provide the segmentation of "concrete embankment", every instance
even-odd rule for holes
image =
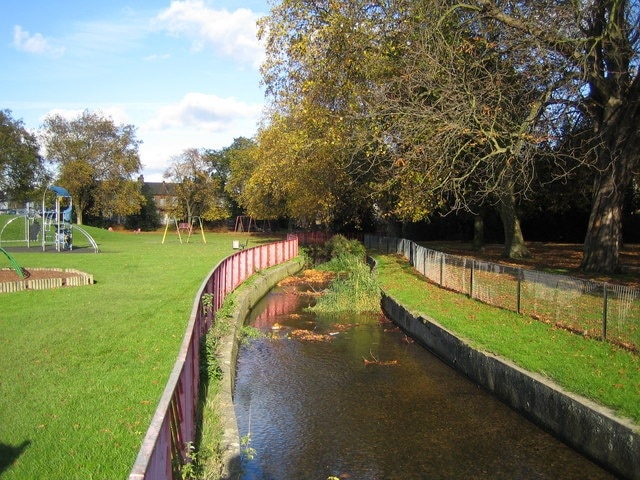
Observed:
[[[526,371],[509,361],[486,352],[476,350],[432,319],[414,315],[394,299],[383,293],[381,304],[386,315],[424,346],[454,368],[519,412],[575,449],[622,478],[640,480],[640,427],[616,416],[613,412],[586,399],[566,391],[544,377]],[[223,372],[222,389],[218,399],[224,430],[222,442],[225,471],[222,478],[236,478],[240,468],[241,445],[233,403],[233,391],[238,344],[237,335],[249,312],[262,297],[281,280],[303,269],[302,260],[294,260],[255,275],[250,282],[239,289],[229,334],[220,343],[220,361]]]
[[[223,466],[222,479],[237,478],[241,470],[240,457],[241,453],[240,438],[233,402],[233,392],[235,380],[235,372],[239,341],[238,334],[252,308],[280,281],[298,272],[303,268],[304,264],[302,258],[297,258],[254,275],[238,289],[235,299],[235,306],[230,323],[230,333],[220,340],[218,353],[223,376],[221,390],[217,399],[221,418],[223,422],[223,437],[221,441],[223,448]]]
[[[590,401],[566,391],[544,377],[525,371],[507,360],[488,353],[476,350],[432,319],[414,315],[390,296],[383,294],[381,303],[384,313],[412,337],[447,363],[490,392],[517,411],[552,433],[564,442],[622,478],[640,480],[640,427],[616,416],[613,412]]]

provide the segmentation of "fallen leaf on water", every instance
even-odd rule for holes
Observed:
[[[372,360],[363,357],[363,359],[365,366],[368,365],[380,365],[384,366],[397,365],[398,361],[396,360],[382,361],[376,358],[373,354],[374,353],[370,353]]]
[[[296,330],[293,330],[289,335],[290,338],[294,338],[298,340],[305,341],[309,341],[326,342],[331,340],[333,338],[329,335],[320,334],[307,330],[300,329]]]

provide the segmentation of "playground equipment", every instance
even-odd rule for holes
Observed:
[[[0,247],[0,252],[4,253],[4,254],[7,258],[11,264],[12,267],[20,277],[24,279],[26,275],[25,276],[25,271],[9,253],[4,248]]]
[[[52,241],[57,251],[72,250],[73,244],[73,235],[71,221],[71,214],[73,205],[72,198],[68,191],[62,187],[54,186],[49,186],[43,196],[42,210],[43,214],[42,236],[41,239],[43,251],[46,250],[47,243]],[[45,202],[47,190],[55,192],[55,201],[54,210],[46,210]],[[66,208],[62,210],[63,204],[66,204]]]
[[[32,243],[37,244],[41,226],[37,215],[30,209],[26,209],[27,213],[19,216],[11,217],[4,224],[0,230],[0,246],[4,243],[5,245],[15,243],[24,244],[29,248]]]
[[[162,244],[164,245],[168,230],[171,224],[175,225],[178,237],[181,244],[183,243],[181,231],[187,235],[185,244],[189,242],[194,231],[194,226],[199,226],[201,236],[204,244],[207,243],[205,237],[201,218],[198,216],[191,217],[191,222],[178,222],[175,217],[170,218],[166,216],[165,221],[165,228],[162,240]]]
[[[235,233],[240,233],[245,232],[249,233],[253,230],[258,232],[271,231],[271,225],[270,220],[261,220],[259,221],[250,216],[237,216],[235,225],[234,230]]]
[[[72,251],[74,234],[79,233],[89,242],[95,253],[99,252],[99,247],[91,235],[82,226],[71,224],[71,217],[73,206],[72,197],[65,188],[57,186],[50,186],[43,192],[42,209],[39,213],[35,211],[30,203],[24,210],[25,214],[10,217],[2,226],[0,230],[0,246],[10,244],[16,244],[28,247],[40,244],[44,252],[48,246],[54,246],[56,251]],[[55,201],[52,209],[47,210],[47,194],[51,192],[55,193]]]
[[[78,225],[71,224],[71,216],[73,205],[72,196],[65,188],[57,186],[49,186],[45,191],[43,195],[42,206],[42,219],[41,244],[44,252],[48,245],[54,245],[56,251],[71,251],[73,248],[73,239],[74,231],[81,233],[89,242],[97,254],[99,250],[98,245],[88,232]],[[46,210],[46,199],[48,191],[55,192],[55,201],[53,210]]]

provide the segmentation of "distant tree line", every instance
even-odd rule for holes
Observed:
[[[132,125],[117,125],[111,118],[95,112],[85,111],[71,120],[58,114],[47,116],[39,132],[29,132],[21,120],[14,119],[10,110],[0,111],[0,201],[12,201],[14,205],[43,198],[43,191],[53,182],[65,187],[73,197],[75,221],[79,224],[87,222],[100,226],[120,220],[133,229],[153,230],[159,227],[161,222],[150,188],[140,181],[141,164],[138,149],[141,141],[136,138],[136,128]],[[189,221],[196,216],[206,221],[219,221],[241,213],[231,194],[225,191],[231,159],[250,140],[238,139],[230,146],[219,151],[202,149],[189,149],[172,159],[163,177],[175,184],[174,202],[168,211],[173,217]]]
[[[17,202],[43,198],[43,190],[53,182],[63,185],[73,197],[77,222],[82,225],[85,216],[105,217],[115,215],[130,215],[138,212],[146,200],[132,177],[142,169],[138,153],[139,142],[135,136],[135,127],[128,125],[117,126],[110,118],[86,111],[74,119],[69,120],[57,114],[47,117],[38,135],[28,131],[21,120],[15,120],[8,109],[0,113],[0,195],[2,199]]]

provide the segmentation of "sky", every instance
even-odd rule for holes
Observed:
[[[268,13],[267,0],[119,0],[97,1],[75,0],[5,0],[0,5],[0,110],[10,109],[13,120],[22,120],[27,129],[35,131],[41,127],[48,114],[59,114],[71,120],[86,110],[111,118],[116,125],[132,125],[136,127],[136,138],[142,142],[139,150],[145,181],[160,181],[171,160],[189,148],[222,149],[239,137],[253,137],[265,103],[259,67],[265,53],[256,37],[256,21]]]

